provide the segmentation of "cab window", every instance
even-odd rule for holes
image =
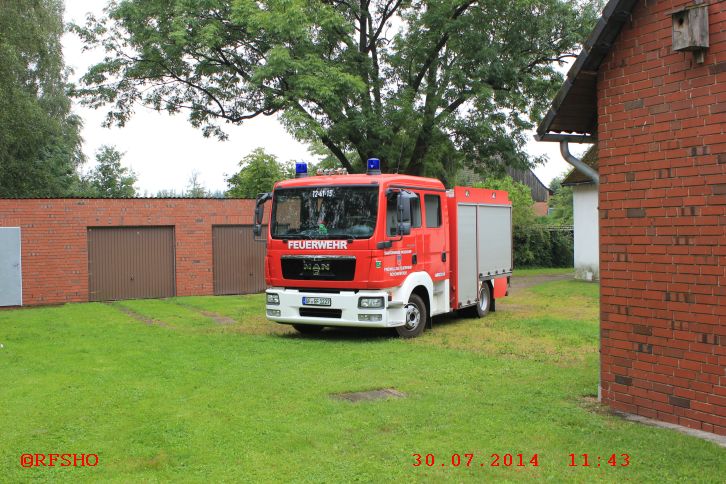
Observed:
[[[426,227],[431,228],[436,228],[441,226],[441,204],[439,195],[430,195],[428,194],[424,196]]]
[[[417,197],[411,200],[411,208],[412,228],[420,228],[422,224],[422,219],[420,199],[418,195],[415,196]]]
[[[388,236],[397,236],[397,224],[398,220],[397,213],[397,200],[395,196],[391,198],[388,198],[386,208],[386,232]],[[422,218],[420,198],[417,193],[415,198],[411,200],[411,228],[420,228],[422,225]]]
[[[397,236],[397,220],[396,205],[397,201],[395,197],[390,197],[387,199],[386,212],[386,232],[388,236]]]

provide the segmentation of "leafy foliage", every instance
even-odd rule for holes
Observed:
[[[591,1],[541,0],[376,0],[353,2],[342,0],[204,0],[127,0],[109,5],[105,19],[90,18],[86,25],[73,27],[89,47],[103,46],[109,57],[88,70],[77,93],[92,107],[112,105],[106,122],[124,125],[138,103],[173,113],[188,109],[190,123],[208,135],[225,138],[220,122],[237,123],[262,115],[280,114],[288,129],[303,141],[319,140],[349,172],[362,168],[361,160],[377,155],[386,171],[445,177],[468,160],[524,166],[531,161],[524,152],[525,132],[539,119],[562,79],[552,64],[572,56],[594,22],[596,7]]]
[[[137,180],[136,174],[128,168],[122,166],[121,162],[123,155],[115,147],[103,145],[97,152],[96,157],[97,165],[88,176],[83,178],[79,194],[91,197],[108,198],[131,198],[136,196],[136,189],[133,187]]]
[[[183,192],[179,193],[174,189],[159,189],[154,196],[154,198],[179,198],[184,197],[184,193]]]
[[[199,180],[199,172],[193,171],[188,181],[184,196],[190,198],[211,198],[211,194],[209,192]]]
[[[574,261],[574,246],[572,232],[565,231],[549,230],[542,224],[536,223],[523,226],[515,226],[513,235],[514,263],[515,268],[530,267],[573,267]]]
[[[69,194],[78,183],[77,168],[83,160],[80,134],[81,120],[70,112],[70,101],[66,92],[66,79],[60,41],[63,30],[62,16],[63,5],[61,0],[35,0],[31,2],[18,2],[3,0],[0,4],[0,195],[8,197],[39,196],[61,196]]]
[[[229,188],[226,194],[228,197],[243,198],[256,198],[259,193],[271,191],[275,182],[292,177],[294,173],[294,168],[291,163],[280,163],[275,155],[266,153],[263,148],[257,148],[239,162],[240,171],[228,178],[227,183]]]
[[[550,187],[555,193],[550,200],[550,205],[552,209],[550,217],[556,224],[565,225],[571,225],[574,223],[573,206],[573,194],[572,187],[560,185],[568,172],[566,172],[552,180]]]
[[[509,192],[509,198],[512,202],[512,212],[513,224],[515,228],[531,224],[535,222],[534,203],[530,187],[520,182],[515,181],[509,175],[497,178],[488,178],[482,182],[473,184],[477,187],[498,190],[503,190]]]

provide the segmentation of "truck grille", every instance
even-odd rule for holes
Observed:
[[[354,279],[355,273],[356,261],[355,257],[349,256],[283,256],[281,259],[282,272],[285,279],[296,280],[319,280],[350,281]]]
[[[299,311],[301,317],[307,317],[330,318],[335,318],[340,319],[342,315],[342,309],[314,308],[300,308]]]

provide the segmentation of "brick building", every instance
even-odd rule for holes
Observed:
[[[32,305],[133,298],[245,293],[264,289],[264,244],[254,242],[251,228],[255,200],[227,199],[0,199],[0,240],[0,272],[6,275],[0,283],[0,294],[22,294],[22,301],[11,299],[0,305]],[[16,269],[16,277],[7,276],[12,267]],[[11,286],[21,284],[21,290],[13,291]],[[8,243],[16,237],[20,243]]]
[[[566,155],[568,142],[597,142],[599,162],[600,267],[601,287],[601,400],[615,409],[726,436],[726,1],[646,0],[610,0],[537,132],[540,140],[561,142]],[[695,41],[691,51],[674,51],[685,42]]]

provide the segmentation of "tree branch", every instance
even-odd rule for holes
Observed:
[[[320,138],[321,142],[332,152],[341,163],[346,170],[352,173],[353,169],[352,165],[347,158],[343,151],[326,135],[321,135]]]
[[[374,34],[370,36],[370,41],[368,45],[368,51],[375,45],[382,32],[385,27],[386,23],[395,13],[399,9],[401,5],[403,0],[395,0],[395,3],[390,10],[388,10],[394,0],[389,0],[384,8],[379,25]],[[373,31],[372,25],[370,31]]]
[[[447,43],[450,37],[449,32],[445,32],[439,40],[432,51],[428,55],[421,69],[411,84],[411,87],[413,87],[414,91],[418,91],[420,85],[429,69],[441,50],[442,50]],[[455,9],[450,18],[452,21],[458,18],[471,6],[477,2],[477,0],[469,0],[469,1],[460,6]]]
[[[353,172],[353,167],[343,151],[337,146],[327,134],[319,134],[319,137],[322,143],[326,146],[348,171]],[[319,131],[323,133],[325,132],[315,118],[298,102],[294,102],[293,107],[310,121],[316,125],[320,129]]]
[[[468,99],[462,96],[452,102],[437,115],[434,120],[434,123],[437,124],[447,117],[452,113],[462,104]]]
[[[568,58],[577,58],[578,54],[568,53],[567,54],[563,54],[553,58],[547,57],[540,57],[535,59],[528,64],[526,70],[529,71],[536,66],[543,63],[561,62]]]

